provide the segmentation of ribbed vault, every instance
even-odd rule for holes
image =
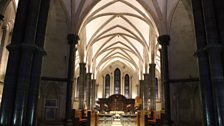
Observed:
[[[139,73],[143,73],[147,72],[148,67],[149,63],[156,63],[159,67],[159,56],[156,50],[158,46],[156,39],[158,35],[157,29],[154,22],[149,14],[136,0],[102,0],[97,4],[96,4],[88,14],[85,19],[80,30],[81,41],[78,47],[80,52],[77,55],[76,63],[82,62],[86,62],[88,67],[87,68],[88,72],[91,72],[96,74],[101,71],[109,65],[117,61],[119,61],[127,65],[134,72]],[[83,56],[85,61],[81,61]]]

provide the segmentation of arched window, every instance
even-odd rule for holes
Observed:
[[[129,95],[129,75],[127,73],[125,76],[124,88],[126,88],[124,90],[125,94],[125,98],[126,96],[128,99]]]
[[[121,77],[120,78],[121,74],[121,73],[119,69],[117,68],[114,73],[114,94],[120,94],[120,93],[121,81],[120,83]]]
[[[110,75],[108,73],[105,78],[105,96],[107,99],[110,95]]]

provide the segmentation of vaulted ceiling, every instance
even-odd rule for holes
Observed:
[[[86,60],[87,64],[91,64],[95,67],[92,68],[100,71],[106,67],[114,62],[119,61],[124,63],[135,72],[142,71],[143,66],[146,62],[147,64],[151,58],[151,53],[155,45],[155,39],[151,39],[156,37],[157,32],[153,23],[150,17],[141,5],[136,1],[122,1],[114,1],[102,0],[89,12],[82,25],[83,26],[80,32],[85,32],[86,48]]]
[[[78,0],[71,4],[72,9],[75,5],[75,12],[73,8],[70,12],[74,21],[71,25],[75,23],[76,24],[71,31],[79,33],[81,40],[78,46],[79,50],[76,61],[78,67],[78,62],[86,62],[88,67],[87,68],[88,72],[92,72],[96,74],[115,62],[121,62],[127,65],[133,72],[140,73],[147,73],[150,63],[157,63],[157,71],[160,71],[160,63],[159,46],[157,42],[157,37],[161,34],[169,34],[169,28],[173,13],[178,2],[178,0],[135,0],[108,0],[92,1]]]
[[[190,0],[58,0],[61,4],[67,17],[67,22],[70,27],[69,31],[76,34],[79,34],[80,38],[80,42],[78,46],[78,52],[76,58],[76,66],[78,67],[78,62],[86,62],[88,72],[96,73],[102,70],[109,65],[117,61],[124,63],[132,70],[137,73],[144,73],[148,72],[149,63],[157,63],[157,70],[160,71],[160,56],[158,50],[159,46],[156,39],[160,35],[169,34],[170,25],[172,20],[172,17],[177,5],[181,1],[186,3]],[[11,0],[0,0],[0,3],[6,2]],[[14,3],[18,3],[18,0],[14,0]]]

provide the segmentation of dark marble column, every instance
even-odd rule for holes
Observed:
[[[19,44],[24,41],[23,40],[25,28],[27,18],[26,14],[27,16],[28,1],[26,0],[23,0],[19,1],[16,17],[13,34],[11,42],[11,44],[7,47],[9,51],[9,55],[7,67],[6,74],[4,82],[4,86],[2,98],[0,116],[0,125],[3,126],[7,126],[12,125],[12,119],[13,109],[12,109],[14,105],[16,88],[17,87],[16,84],[20,59],[20,53]]]
[[[213,88],[212,88],[214,92],[213,93],[214,103],[217,115],[216,114],[216,119],[218,123],[218,126],[223,126],[224,124],[224,98],[223,100],[224,94],[224,77],[222,59],[222,54],[223,46],[221,46],[221,40],[218,33],[219,31],[217,23],[217,16],[215,10],[215,5],[213,0],[202,0],[202,8],[204,16],[205,31],[206,35],[207,45],[206,49],[208,54],[210,67],[211,80]]]
[[[73,116],[72,111],[72,94],[74,79],[75,63],[76,47],[75,47],[79,40],[79,36],[75,34],[68,34],[67,39],[70,46],[69,55],[68,71],[67,76],[67,84],[66,101],[66,120],[65,125],[68,126],[72,126],[73,124],[72,120],[73,120],[74,116],[73,118],[72,114]]]
[[[143,105],[144,101],[143,103],[144,95],[144,80],[139,80],[140,86],[140,97],[142,100],[141,110],[142,108],[143,110]]]
[[[88,111],[90,108],[90,100],[91,92],[90,94],[91,84],[91,77],[92,73],[87,73],[86,76],[86,103]]]
[[[38,103],[39,87],[41,71],[42,62],[42,58],[45,53],[46,55],[46,53],[43,48],[44,46],[45,35],[46,29],[47,20],[49,7],[50,0],[43,0],[41,1],[41,5],[38,23],[36,36],[36,40],[35,41],[38,48],[34,54],[33,58],[31,74],[31,77],[29,91],[28,99],[26,125],[33,126],[37,125],[36,124]]]
[[[90,97],[91,101],[90,99],[91,103],[91,109],[93,110],[95,106],[96,96],[97,91],[95,90],[97,89],[96,85],[96,81],[97,80],[93,79],[91,81],[91,90],[90,88],[91,94],[90,92],[91,96]]]
[[[151,110],[155,111],[156,109],[156,90],[155,85],[156,87],[155,74],[155,70],[156,64],[153,63],[148,66],[150,66],[149,70],[150,80],[150,101],[151,107],[150,105],[151,109]]]
[[[80,69],[79,84],[79,109],[84,109],[84,95],[85,87],[84,87],[86,82],[85,78],[86,70],[85,65],[87,64],[83,63],[78,64],[80,65]]]
[[[91,78],[90,83],[90,88],[89,86],[90,90],[89,88],[90,97],[90,101],[89,99],[90,105],[90,110],[93,110],[94,109],[93,105],[94,107],[93,100],[95,96],[96,95],[92,93],[94,92],[95,93],[94,89],[95,87],[93,85],[93,80]]]
[[[164,74],[162,70],[163,69],[164,69],[162,65],[160,66],[161,70],[161,82],[160,80],[161,84],[161,92],[160,90],[161,96],[161,102],[162,110],[165,110],[165,103],[164,90],[164,83],[162,82],[164,82],[163,78],[163,74]],[[160,55],[160,64],[163,64],[162,58],[163,60],[162,53],[162,49],[159,49]]]
[[[36,44],[36,37],[37,27],[39,19],[39,15],[41,3],[41,0],[32,0],[30,1],[29,1],[27,18],[25,31],[24,34],[24,39],[22,44],[20,44],[21,53],[20,58],[20,64],[19,71],[17,77],[17,84],[15,102],[14,106],[13,121],[13,125],[20,126],[21,126],[25,125],[27,116],[26,114],[28,106],[27,107],[29,92],[30,82],[32,66],[33,57],[38,48]]]
[[[208,57],[207,53],[204,49],[206,46],[207,45],[206,40],[206,36],[204,26],[203,16],[201,2],[200,0],[192,0],[192,4],[194,19],[195,29],[197,44],[197,50],[196,54],[198,58],[199,70],[199,74],[200,86],[203,110],[203,122],[205,126],[215,126],[215,114],[213,102],[214,102],[213,98],[212,89],[211,79],[210,74]]]
[[[165,114],[164,121],[163,125],[165,126],[169,126],[173,125],[171,123],[171,119],[170,102],[170,93],[169,76],[168,59],[168,47],[170,39],[170,36],[168,35],[162,35],[158,37],[158,41],[161,46],[162,46],[161,51],[161,57],[162,63],[161,65],[163,69],[161,69],[162,73],[161,78],[163,78],[163,82],[162,82],[164,86],[165,103]]]
[[[224,1],[222,0],[214,0],[215,4],[216,13],[217,19],[217,23],[219,31],[219,35],[221,42],[222,46],[224,46],[224,14],[223,16],[224,8]],[[223,72],[224,70],[224,51],[222,51],[222,56],[223,68]]]
[[[144,74],[144,94],[143,105],[143,109],[148,109],[149,106],[148,105],[149,94],[152,92],[149,91],[149,87],[150,81],[149,82],[150,77],[149,74]]]

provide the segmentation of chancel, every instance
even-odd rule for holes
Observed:
[[[224,56],[223,52],[224,42],[224,4],[223,0],[0,0],[0,118],[0,126],[224,126]]]

